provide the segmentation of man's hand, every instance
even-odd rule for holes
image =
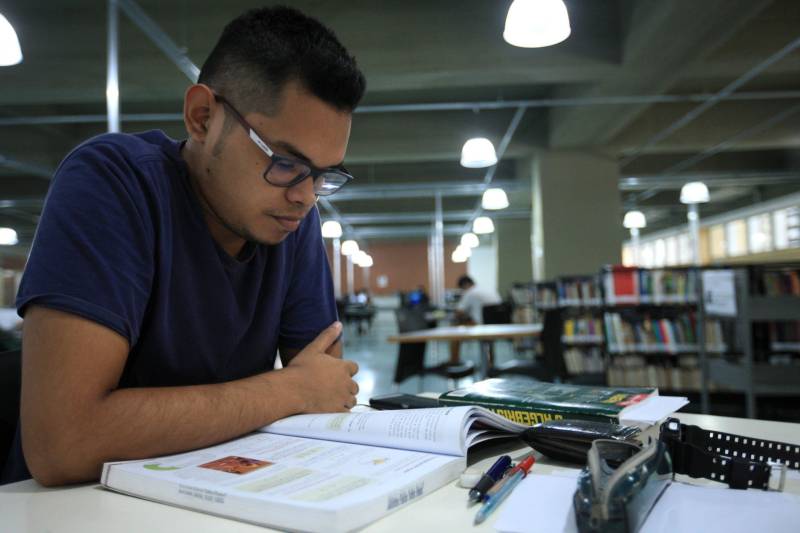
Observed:
[[[310,413],[346,411],[355,406],[358,384],[351,378],[358,372],[358,366],[355,362],[338,358],[326,353],[330,346],[335,343],[341,332],[341,323],[336,322],[319,334],[319,336],[290,360],[284,372],[294,374],[293,379],[305,402],[304,412]]]

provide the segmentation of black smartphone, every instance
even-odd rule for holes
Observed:
[[[369,401],[370,406],[379,410],[408,409],[425,408],[439,407],[438,399],[401,393],[391,393],[372,397]]]

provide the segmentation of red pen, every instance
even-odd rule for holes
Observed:
[[[515,466],[509,469],[501,479],[484,494],[482,501],[484,502],[491,496],[497,493],[511,476],[518,471],[523,470],[523,478],[531,468],[535,462],[535,458],[533,454],[530,454],[522,460]]]

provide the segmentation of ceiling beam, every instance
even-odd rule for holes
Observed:
[[[398,213],[365,213],[347,214],[343,217],[351,224],[411,223],[416,222],[433,222],[435,215],[434,211],[428,212]],[[492,218],[497,219],[522,219],[531,217],[531,211],[527,209],[505,209],[492,212]],[[474,215],[472,211],[460,210],[462,211],[443,211],[443,221],[461,221],[468,220]],[[322,220],[327,220],[324,216]]]
[[[486,187],[483,182],[475,183],[465,183],[458,181],[438,182],[377,185],[362,185],[344,188],[327,199],[333,204],[354,200],[386,200],[402,198],[430,198],[437,192],[441,192],[443,197],[459,197],[478,196],[482,195]],[[529,184],[522,181],[504,181],[495,183],[496,187],[501,187],[508,192],[514,192],[528,189]]]
[[[625,70],[635,74],[623,76],[609,76],[603,81],[585,88],[568,88],[555,95],[565,97],[600,97],[617,94],[664,93],[679,79],[682,72],[725,42],[748,21],[769,4],[772,0],[674,0],[669,2],[661,1],[631,2],[632,10],[629,34],[624,37],[624,47],[621,62]],[[589,109],[556,109],[550,112],[550,146],[561,148],[607,144],[651,104],[643,104],[627,106],[608,106]],[[680,35],[676,35],[676,28],[680,28]]]

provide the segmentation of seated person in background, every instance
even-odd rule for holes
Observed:
[[[456,307],[455,320],[456,324],[461,325],[474,325],[483,323],[482,314],[483,306],[490,305],[499,304],[502,300],[497,292],[492,290],[480,289],[469,276],[463,275],[458,280],[457,285],[461,289],[462,293]],[[459,364],[460,360],[460,341],[451,341],[450,348],[450,364]]]
[[[179,143],[158,130],[139,134],[106,134],[87,141],[66,157],[54,176],[18,294],[17,312],[24,317],[21,422],[2,481],[8,482],[31,477],[48,486],[98,479],[103,462],[172,454],[229,440],[286,416],[300,413],[347,411],[357,403],[356,364],[343,359],[334,296],[316,206],[317,194],[330,194],[351,179],[342,168],[353,113],[366,84],[354,60],[327,27],[293,9],[280,7],[251,10],[229,24],[184,98],[184,121],[189,139]],[[273,371],[278,349],[284,368]]]

